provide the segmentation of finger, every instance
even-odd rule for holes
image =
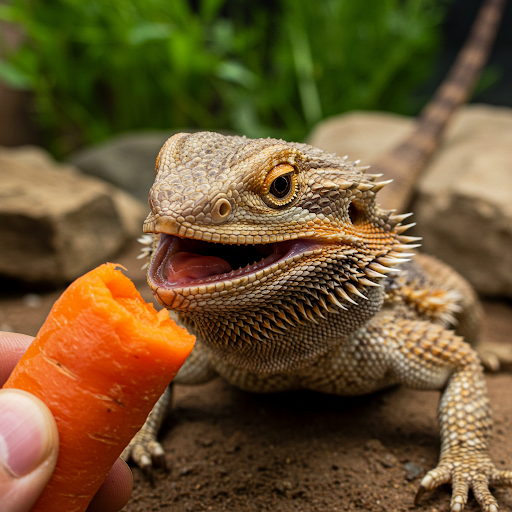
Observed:
[[[20,358],[25,352],[32,341],[33,337],[21,334],[6,332],[0,332],[0,386],[2,386],[5,382]]]
[[[27,392],[15,389],[2,389],[0,393],[0,492],[2,507],[2,512],[22,512],[29,511],[53,473],[58,453],[58,433],[55,421],[50,411],[42,401]]]
[[[117,512],[123,508],[127,503],[131,494],[133,486],[133,480],[131,471],[127,464],[122,459],[118,459],[114,464],[106,479],[87,508],[87,512]]]

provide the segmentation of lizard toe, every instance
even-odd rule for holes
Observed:
[[[488,483],[485,481],[475,481],[472,485],[473,493],[476,499],[481,506],[484,512],[497,512],[499,508],[496,500],[489,490]]]
[[[145,445],[137,441],[136,436],[122,452],[121,457],[126,463],[132,461],[140,468],[141,468],[152,487],[154,486],[153,461],[152,457]]]
[[[125,462],[133,461],[137,466],[141,468],[149,482],[154,486],[154,468],[163,469],[166,473],[168,469],[164,450],[161,444],[155,439],[155,435],[142,429],[134,437],[128,446],[126,447],[121,456]]]
[[[468,499],[468,494],[470,486],[470,482],[466,473],[462,470],[460,466],[457,466],[452,469],[451,481],[452,479],[452,495],[450,503],[450,508],[451,512],[461,512],[463,511]]]
[[[152,488],[156,487],[155,486],[155,483],[153,467],[151,463],[152,462],[150,462],[140,467],[141,468],[146,478],[149,482]]]
[[[455,477],[452,486],[452,495],[450,503],[450,512],[461,512],[463,511],[468,499],[469,484],[467,480]]]
[[[420,485],[416,494],[414,502],[415,506],[418,505],[422,497],[426,492],[434,489],[443,484],[447,483],[451,481],[451,467],[447,465],[440,465],[434,469],[430,470],[423,478],[420,483]]]
[[[155,440],[151,440],[147,445],[147,449],[150,455],[153,462],[154,466],[168,472],[168,467],[165,452],[162,446],[159,442]]]
[[[170,404],[172,394],[171,387],[168,387],[155,406],[142,427],[135,435],[129,444],[121,454],[121,458],[127,462],[132,461],[141,468],[152,485],[154,484],[154,468],[162,469],[167,472],[167,465],[165,452],[161,444],[157,440],[157,435],[166,412]]]
[[[510,371],[512,368],[512,349],[509,345],[505,345],[502,343],[492,342],[487,340],[479,343],[477,351],[482,362],[486,370],[491,372],[504,371]]]
[[[512,487],[512,470],[499,470],[495,469],[492,473],[489,482],[489,486],[495,486]]]
[[[450,462],[446,460],[425,475],[420,484],[414,503],[417,506],[424,493],[446,483],[452,483],[452,495],[450,503],[450,512],[462,512],[468,500],[468,493],[471,488],[473,493],[483,512],[498,512],[499,507],[495,498],[489,490],[489,486],[512,486],[512,470],[497,470],[487,456],[479,454],[463,462]]]

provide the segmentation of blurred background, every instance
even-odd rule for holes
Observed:
[[[411,130],[412,121],[445,76],[469,30],[483,0],[0,0],[0,330],[35,335],[67,283],[105,261],[120,262],[147,302],[153,300],[140,259],[142,222],[148,212],[148,191],[154,179],[154,163],[160,147],[173,132],[199,129],[310,142],[324,149],[371,163],[376,154],[393,146]],[[170,475],[157,471],[158,490],[150,489],[140,472],[135,472],[136,490],[126,511],[171,510],[175,512],[210,510],[409,510],[421,473],[437,460],[436,395],[403,394],[344,401],[327,401],[281,398],[250,399],[217,381],[200,388],[176,389],[173,434],[163,441],[172,459]],[[462,273],[485,300],[483,338],[504,347],[512,362],[512,97],[512,6],[509,0],[491,58],[471,101],[489,104],[463,108],[418,187],[412,210],[424,251],[441,258]],[[512,459],[510,397],[501,393],[512,386],[510,374],[487,379],[497,429],[496,460],[505,468]],[[446,510],[447,495],[442,491],[429,497],[428,510]],[[504,509],[512,509],[509,491],[497,495]],[[338,115],[356,110],[376,112]]]
[[[161,145],[177,130],[209,130],[297,141],[308,140],[317,147],[368,163],[408,134],[412,119],[427,102],[453,62],[483,1],[477,0],[267,0],[49,0],[0,0],[0,326],[18,326],[2,309],[1,294],[36,289],[41,283],[59,288],[104,261],[120,261],[120,254],[131,243],[131,257],[137,257],[142,222],[148,212],[148,193],[154,178],[154,163]],[[472,101],[500,106],[462,112],[439,152],[447,154],[417,187],[417,197],[411,206],[427,251],[456,266],[483,295],[512,297],[512,215],[508,212],[512,199],[503,195],[510,175],[512,123],[512,7],[509,1],[489,63],[476,88]],[[460,187],[473,183],[464,193],[464,206],[460,202]],[[130,271],[141,266],[130,259],[125,262]],[[134,277],[145,290],[144,272]]]
[[[474,20],[480,0],[323,0],[315,3],[305,0],[110,0],[12,0],[1,5],[2,35],[0,42],[0,146],[32,142],[42,144],[60,159],[75,150],[105,140],[117,133],[142,129],[204,129],[240,133],[252,137],[270,136],[302,141],[314,125],[324,118],[354,109],[381,110],[411,115],[417,114],[446,72]],[[473,99],[512,107],[511,10],[509,6],[489,65]]]

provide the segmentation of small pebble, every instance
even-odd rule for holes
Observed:
[[[377,439],[371,439],[365,443],[364,448],[365,450],[373,452],[379,452],[385,450],[385,449],[381,441]]]
[[[293,484],[291,482],[287,481],[283,481],[277,483],[274,488],[277,491],[281,494],[285,494],[286,490],[290,490],[293,488]]]
[[[41,296],[37,294],[29,293],[24,296],[22,300],[25,305],[26,306],[30,308],[37,308],[41,306],[42,300]]]
[[[405,478],[409,481],[411,481],[423,474],[426,470],[424,468],[412,462],[408,462],[404,464],[405,476]]]
[[[0,331],[7,332],[15,332],[13,327],[10,324],[6,323],[1,323],[0,326]]]
[[[386,453],[379,457],[378,460],[382,466],[386,468],[390,468],[394,467],[399,463],[394,455],[390,453]]]

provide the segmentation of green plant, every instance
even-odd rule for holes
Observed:
[[[25,34],[24,43],[0,62],[0,79],[12,86],[33,91],[37,120],[47,135],[48,145],[59,156],[79,145],[98,142],[117,132],[142,128],[194,128],[237,131],[252,136],[280,136],[300,141],[319,119],[351,109],[382,109],[405,113],[414,112],[418,106],[411,103],[411,94],[425,77],[437,43],[437,27],[442,11],[442,0],[319,0],[281,0],[268,4],[246,0],[198,0],[193,3],[186,0],[12,0],[9,4],[0,6],[0,19],[17,24]]]

